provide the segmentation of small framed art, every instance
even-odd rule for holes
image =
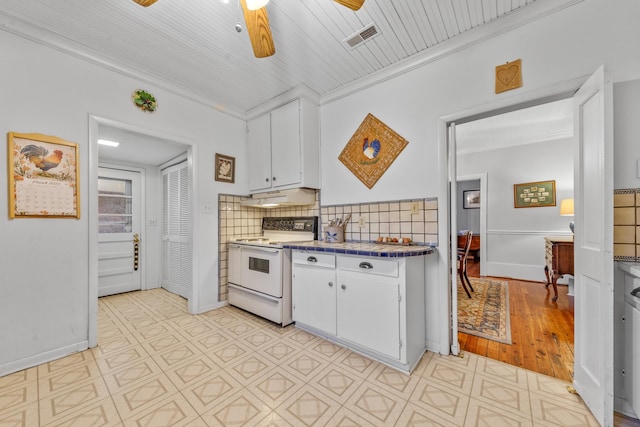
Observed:
[[[547,207],[556,206],[556,201],[555,180],[549,180],[551,181],[529,182],[531,183],[514,184],[514,208]]]
[[[480,190],[468,190],[463,192],[463,209],[475,209],[480,208]]]
[[[233,157],[215,153],[215,180],[218,181],[230,183],[235,183],[235,158]]]

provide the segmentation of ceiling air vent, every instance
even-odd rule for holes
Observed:
[[[378,30],[374,23],[371,23],[342,41],[346,42],[352,49],[367,41],[379,34]]]

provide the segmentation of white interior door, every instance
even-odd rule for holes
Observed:
[[[575,233],[574,240],[575,272],[575,349],[574,386],[602,426],[613,426],[613,221],[613,120],[611,83],[606,81],[604,67],[600,67],[579,90],[574,97],[574,130],[577,137],[574,162]]]
[[[163,187],[162,244],[162,273],[161,284],[164,289],[188,299],[192,279],[191,230],[190,192],[188,166],[186,161],[162,170]]]
[[[140,186],[141,178],[139,172],[128,171],[105,168],[99,168],[98,185],[98,225],[99,229],[98,246],[98,297],[141,289],[141,241],[135,242],[140,237]]]

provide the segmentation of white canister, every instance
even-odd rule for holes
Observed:
[[[340,243],[344,242],[344,231],[343,227],[327,227],[324,232],[324,238],[325,242],[332,243]]]

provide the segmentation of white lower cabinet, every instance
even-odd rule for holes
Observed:
[[[331,254],[294,250],[292,254],[293,296],[293,319],[298,327],[318,335],[405,372],[411,372],[426,349],[424,256],[390,259],[370,258],[337,254]]]
[[[384,354],[395,359],[400,359],[400,317],[399,284],[397,278],[390,278],[368,274],[356,273],[348,271],[339,271],[339,284],[337,300],[337,319],[338,326],[337,335],[342,338]]]
[[[292,256],[293,294],[293,321],[307,325],[325,333],[336,335],[336,282],[335,255],[319,255],[296,252],[294,251]]]

